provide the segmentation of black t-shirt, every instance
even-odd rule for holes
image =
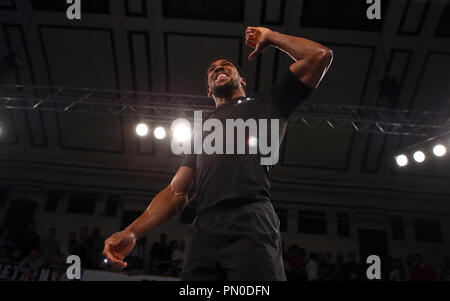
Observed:
[[[204,153],[200,154],[186,155],[181,165],[189,167],[195,170],[195,180],[192,199],[197,205],[198,212],[220,203],[226,205],[225,201],[235,203],[241,200],[249,201],[270,200],[270,178],[271,166],[261,165],[261,154],[216,154],[208,155]],[[226,119],[241,119],[245,120],[252,119],[258,120],[267,119],[269,137],[270,139],[271,119],[279,119],[279,147],[285,134],[288,118],[298,105],[305,101],[313,89],[302,83],[288,68],[278,82],[267,91],[258,94],[254,99],[246,98],[238,98],[220,106],[204,120],[211,118],[220,119],[223,123],[226,132]]]

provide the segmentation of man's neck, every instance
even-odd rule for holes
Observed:
[[[224,97],[220,97],[214,96],[216,107],[218,107],[233,100],[234,99],[240,97],[245,97],[246,95],[244,91],[240,90],[236,90],[234,93],[229,96]]]

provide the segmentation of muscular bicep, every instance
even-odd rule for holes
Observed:
[[[171,183],[169,186],[172,194],[185,196],[188,191],[191,184],[194,179],[195,175],[195,170],[190,167],[185,166],[181,166],[173,178]]]
[[[299,60],[292,64],[290,67],[291,72],[304,84],[311,88],[317,88],[323,78],[328,70],[332,62],[333,58],[333,54],[331,50],[323,50],[322,52],[312,57]]]

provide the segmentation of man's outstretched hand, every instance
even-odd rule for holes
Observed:
[[[103,254],[105,255],[113,266],[124,268],[127,266],[127,263],[122,260],[131,252],[134,247],[136,243],[136,237],[134,233],[130,231],[124,230],[125,231],[118,232],[114,234],[109,238],[105,242],[105,246]]]
[[[261,53],[269,44],[268,35],[272,32],[270,29],[263,27],[247,27],[246,32],[246,45],[256,49],[249,55],[249,61],[252,61],[254,57]]]

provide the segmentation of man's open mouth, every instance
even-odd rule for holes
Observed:
[[[220,73],[216,78],[216,80],[219,80],[224,79],[229,77],[228,74],[224,73]]]

